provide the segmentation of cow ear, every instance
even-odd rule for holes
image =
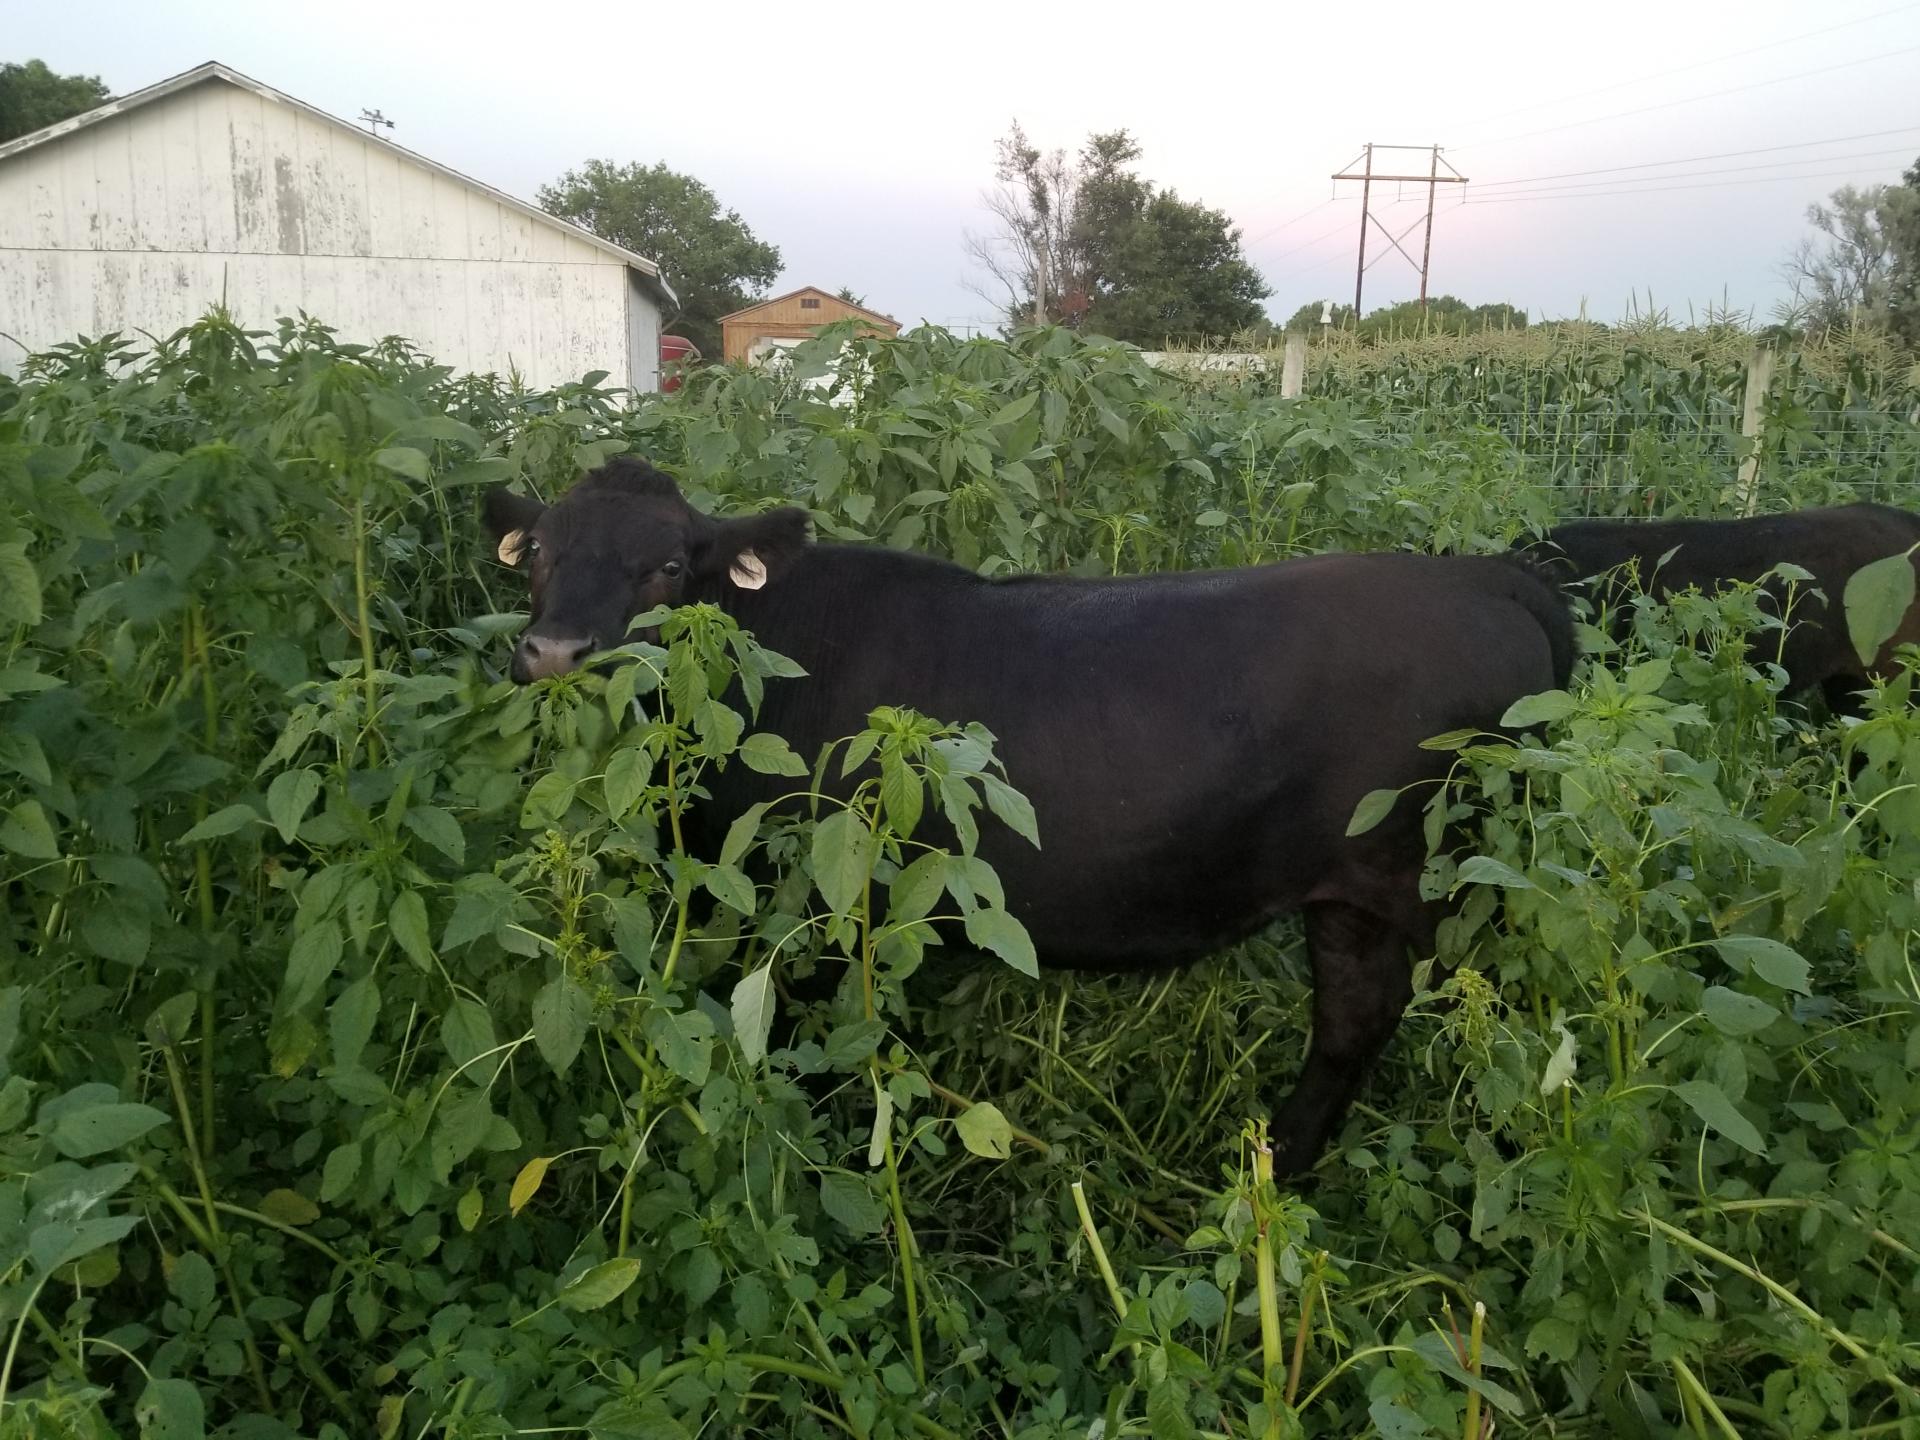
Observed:
[[[504,564],[516,564],[523,548],[525,535],[546,511],[547,505],[534,498],[516,494],[500,485],[486,491],[482,507],[483,521],[497,544],[497,555]]]
[[[724,579],[740,589],[760,589],[783,574],[808,543],[808,515],[797,507],[783,507],[763,514],[714,522],[706,538],[697,547],[693,556],[695,573],[702,579]]]

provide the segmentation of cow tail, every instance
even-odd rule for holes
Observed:
[[[1557,567],[1541,554],[1515,551],[1499,555],[1515,572],[1518,582],[1511,593],[1536,619],[1545,633],[1550,649],[1554,687],[1564,689],[1570,683],[1576,652],[1574,625],[1570,600],[1555,574]]]

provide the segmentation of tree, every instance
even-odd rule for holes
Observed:
[[[1789,312],[1795,320],[1816,332],[1844,325],[1884,324],[1889,314],[1895,254],[1887,224],[1902,207],[1897,199],[1889,203],[1889,193],[1905,187],[1871,186],[1864,188],[1845,186],[1832,193],[1827,204],[1811,204],[1805,216],[1816,232],[1802,239],[1782,269],[1791,286]]]
[[[1883,202],[1883,220],[1892,255],[1889,279],[1889,321],[1896,334],[1910,345],[1920,349],[1920,159],[1905,174],[1903,186],[1891,187]]]
[[[39,59],[19,63],[0,63],[0,144],[92,109],[110,98],[107,88],[98,76],[59,75]]]
[[[1296,310],[1283,327],[1286,332],[1311,334],[1318,333],[1322,327],[1322,316],[1327,306],[1331,305],[1331,327],[1336,328],[1345,328],[1351,325],[1354,312],[1351,305],[1322,300],[1315,300],[1302,305]]]
[[[720,318],[763,297],[783,266],[778,248],[757,238],[735,209],[723,210],[713,191],[699,180],[669,170],[663,162],[650,166],[591,160],[537,192],[542,208],[657,262],[680,301],[679,310],[663,320],[663,330],[687,336],[707,355],[721,354]]]
[[[996,223],[992,234],[966,236],[966,249],[984,275],[975,290],[1004,309],[1009,325],[1048,321],[1148,346],[1171,336],[1217,336],[1251,328],[1265,319],[1259,303],[1270,291],[1241,252],[1240,234],[1224,214],[1155,187],[1132,170],[1141,148],[1125,130],[1094,133],[1070,161],[1063,150],[1040,151],[1017,123],[998,144],[997,188],[984,197]]]
[[[862,308],[868,308],[865,298],[853,291],[851,287],[844,286],[835,292],[837,298],[849,304]]]

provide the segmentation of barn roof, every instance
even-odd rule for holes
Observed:
[[[421,168],[443,175],[541,223],[566,232],[619,259],[637,273],[656,300],[677,308],[679,300],[661,273],[657,263],[548,212],[359,127],[218,62],[210,62],[0,145],[0,164],[12,157],[209,81],[218,80],[250,92],[266,100],[292,107],[324,122],[352,132],[358,138],[386,148]]]
[[[721,323],[737,320],[749,316],[762,309],[780,304],[802,295],[816,295],[831,301],[875,322],[898,328],[899,322],[892,317],[845,300],[841,297],[814,286],[803,286],[795,290],[763,300],[721,317]]]

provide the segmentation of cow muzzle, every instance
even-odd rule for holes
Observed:
[[[528,633],[522,636],[513,653],[510,669],[511,679],[520,684],[571,672],[597,647],[591,638],[541,635]]]

